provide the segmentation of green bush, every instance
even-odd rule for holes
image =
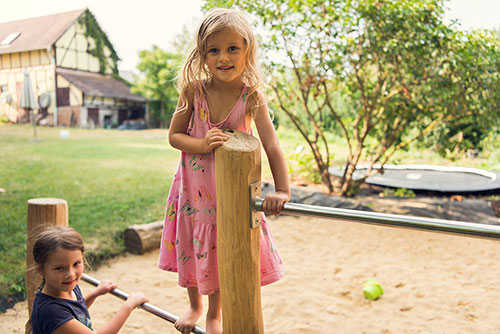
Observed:
[[[10,121],[7,116],[0,116],[0,125],[7,124],[10,122]]]
[[[484,155],[488,160],[486,168],[496,171],[500,171],[500,127],[494,131],[487,137],[481,142],[481,147]]]
[[[287,161],[289,173],[291,177],[295,179],[306,180],[315,184],[319,184],[321,180],[316,163],[314,157],[311,153],[303,151],[300,146],[291,154],[284,154]]]
[[[410,189],[403,188],[399,188],[395,189],[385,188],[384,191],[384,196],[393,196],[401,198],[415,198],[416,196],[414,191]]]

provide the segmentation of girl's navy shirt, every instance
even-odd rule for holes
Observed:
[[[85,301],[78,285],[73,290],[78,300],[72,300],[57,298],[47,295],[39,291],[36,293],[33,305],[31,318],[33,334],[49,334],[55,331],[61,325],[73,319],[76,319],[92,330],[92,326],[88,309],[87,309]]]

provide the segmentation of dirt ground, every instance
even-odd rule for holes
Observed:
[[[500,245],[497,241],[429,232],[318,219],[285,216],[270,219],[270,225],[287,270],[285,277],[278,282],[262,288],[263,313],[266,333],[385,333],[500,333],[500,268],[498,264]],[[110,279],[116,281],[121,289],[127,292],[141,291],[149,297],[151,303],[177,315],[182,314],[188,306],[185,290],[177,285],[177,274],[162,271],[156,267],[158,251],[153,251],[140,256],[127,254],[114,259],[96,271],[87,273],[98,279]],[[120,333],[177,333],[171,324],[142,310],[135,310]],[[0,333],[21,333],[27,318],[27,302],[20,302],[0,316]],[[95,330],[99,328],[112,317],[122,301],[114,296],[106,295],[98,299],[90,309]],[[362,293],[363,283],[370,278],[378,280],[384,290],[384,295],[376,301],[365,300]],[[82,290],[88,291],[94,287],[81,281]],[[204,327],[203,315],[198,324]]]

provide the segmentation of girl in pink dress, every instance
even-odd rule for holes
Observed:
[[[276,192],[266,196],[262,206],[265,213],[279,215],[284,205],[291,197],[286,163],[270,118],[265,99],[258,89],[263,81],[256,63],[256,41],[250,25],[239,11],[230,9],[216,9],[207,14],[198,29],[196,37],[196,45],[186,60],[179,82],[180,98],[170,126],[169,141],[172,146],[182,151],[180,162],[173,180],[168,198],[160,252],[159,267],[164,270],[178,272],[180,286],[187,288],[190,305],[189,309],[174,325],[180,332],[189,333],[202,313],[201,295],[209,295],[209,307],[206,320],[207,333],[221,333],[221,311],[217,265],[216,226],[216,194],[213,150],[224,143],[227,137],[220,129],[229,128],[251,133],[251,124],[253,120],[268,158],[273,176]],[[261,273],[261,286],[279,280],[284,274],[284,268],[275,243],[267,223],[263,217],[260,233]]]

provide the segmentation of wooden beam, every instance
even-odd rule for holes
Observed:
[[[35,294],[41,282],[41,276],[36,269],[33,257],[33,246],[36,239],[41,232],[50,226],[68,226],[68,214],[67,203],[64,199],[48,198],[28,199],[27,232],[26,269],[26,288],[28,304],[28,314],[30,315]]]
[[[260,226],[251,228],[250,184],[260,182],[261,172],[260,142],[254,137],[246,133],[235,130],[223,130],[230,137],[224,144],[215,150],[216,183],[217,201],[217,252],[223,324],[223,333],[236,333],[255,334],[264,332],[261,302],[260,281]]]

